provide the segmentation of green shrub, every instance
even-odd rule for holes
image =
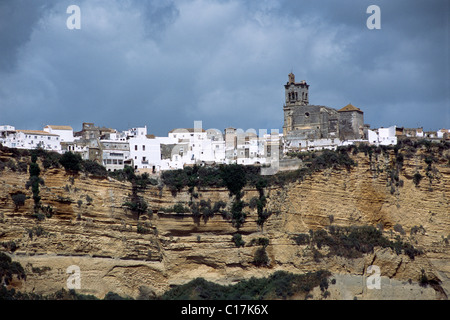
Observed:
[[[394,228],[394,231],[398,232],[403,235],[405,235],[406,234],[404,230],[400,224],[395,224],[393,230]]]
[[[47,151],[45,155],[42,158],[42,164],[45,170],[46,169],[55,168],[59,168],[60,166],[60,162],[61,156],[59,153],[51,151]]]
[[[237,233],[233,235],[232,240],[234,242],[235,246],[239,248],[239,247],[243,247],[245,246],[245,242],[242,239],[242,238],[241,234]]]
[[[297,245],[306,245],[310,243],[310,238],[308,234],[298,234],[293,238]]]
[[[422,254],[422,251],[416,249],[410,244],[402,242],[399,237],[394,243],[383,236],[381,231],[374,227],[370,226],[357,226],[345,227],[329,226],[328,230],[322,229],[315,231],[310,230],[309,243],[320,249],[326,245],[329,249],[328,256],[336,255],[351,259],[360,257],[364,254],[373,252],[374,248],[378,246],[384,248],[391,248],[398,254],[403,253],[407,255],[413,260],[415,256]],[[293,238],[298,245],[307,244],[308,238],[304,233]],[[318,251],[315,258],[321,258]],[[313,247],[313,252],[315,252]]]
[[[22,206],[24,205],[27,198],[25,194],[21,193],[17,193],[12,195],[11,196],[11,197],[15,205],[16,210],[17,210]]]
[[[297,294],[302,294],[306,296],[314,288],[319,286],[325,288],[327,279],[332,273],[321,270],[316,272],[311,272],[304,274],[295,274],[283,271],[277,271],[268,277],[260,278],[253,277],[247,280],[243,280],[234,285],[222,286],[206,280],[202,278],[197,278],[185,284],[174,287],[164,293],[160,298],[164,300],[189,300],[193,299],[200,300],[259,300],[282,299],[287,299]]]
[[[251,240],[250,245],[259,245],[265,248],[269,245],[269,239],[267,238],[258,237],[260,238],[252,239],[252,242]]]
[[[65,168],[66,171],[77,173],[77,172],[81,171],[82,167],[82,161],[83,161],[81,157],[78,153],[77,153],[68,152],[64,153],[59,161],[61,165]]]
[[[82,171],[97,177],[105,177],[109,174],[108,173],[105,167],[97,162],[95,161],[89,160],[82,161],[81,168]]]
[[[17,262],[13,262],[11,258],[9,256],[2,252],[0,252],[0,284],[4,282],[7,286],[12,280],[14,275],[15,276],[20,280],[21,279],[26,279],[26,275],[24,270],[22,266]],[[0,287],[4,287],[1,284]]]
[[[221,173],[221,177],[225,185],[231,194],[236,196],[240,195],[241,191],[247,183],[246,170],[245,172],[244,166],[236,164],[232,164],[230,165],[222,165],[220,168]]]
[[[414,184],[417,186],[419,185],[421,180],[422,180],[423,176],[419,173],[418,172],[414,174],[413,179]]]
[[[176,214],[188,213],[192,211],[192,209],[188,207],[185,207],[182,202],[178,202],[178,203],[171,207],[163,208],[161,208],[162,211],[168,213],[178,213]]]
[[[137,227],[137,233],[142,234],[147,234],[151,232],[151,231],[148,227],[148,226],[140,222],[138,222]]]
[[[148,207],[148,205],[145,200],[141,198],[137,198],[130,201],[125,202],[123,205],[131,211],[139,216],[143,214],[147,213]]]
[[[244,224],[246,216],[246,214],[242,211],[244,206],[244,202],[239,198],[232,202],[231,213],[232,224],[235,228],[239,230],[240,227]]]
[[[257,249],[254,255],[253,265],[260,267],[261,266],[266,266],[269,264],[269,260],[265,247],[261,247]]]

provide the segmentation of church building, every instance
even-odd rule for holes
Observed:
[[[312,140],[323,139],[356,140],[365,138],[364,128],[364,114],[360,109],[350,104],[338,110],[320,105],[309,105],[309,86],[305,80],[296,83],[294,73],[290,73],[288,82],[284,85],[285,89],[285,105],[283,106],[284,116],[283,134],[286,140]]]

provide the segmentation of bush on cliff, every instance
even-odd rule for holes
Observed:
[[[80,155],[77,153],[68,152],[64,153],[59,161],[61,165],[65,168],[65,170],[70,172],[77,173],[82,169],[81,165],[82,163],[82,159]]]

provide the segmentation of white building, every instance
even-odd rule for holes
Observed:
[[[379,128],[375,130],[368,130],[368,138],[369,144],[376,145],[397,145],[396,126],[392,126],[388,128]]]
[[[15,139],[16,131],[14,126],[6,125],[1,125],[0,128],[0,143],[4,146],[12,148],[16,148],[16,141],[12,141],[14,137]]]
[[[108,140],[101,140],[100,145],[102,153],[102,162],[105,167],[108,171],[113,171],[120,170],[124,169],[125,161],[130,158],[130,150],[128,141]]]
[[[161,155],[161,146],[160,140],[153,136],[147,134],[147,126],[137,128],[133,128],[127,131],[126,132],[127,139],[129,146],[129,159],[131,159],[133,163],[134,169],[140,172],[156,173],[162,170]]]
[[[55,151],[61,153],[60,137],[58,135],[38,130],[17,130],[17,131],[13,138],[16,148],[29,149],[34,149],[41,148],[45,150],[51,151]]]
[[[63,142],[72,142],[74,141],[74,137],[73,128],[69,126],[53,125],[46,125],[43,130],[49,133],[59,135],[60,137],[60,141]]]

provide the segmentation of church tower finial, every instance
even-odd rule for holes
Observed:
[[[288,74],[289,78],[289,82],[287,83],[291,84],[295,83],[295,76],[292,72]]]

